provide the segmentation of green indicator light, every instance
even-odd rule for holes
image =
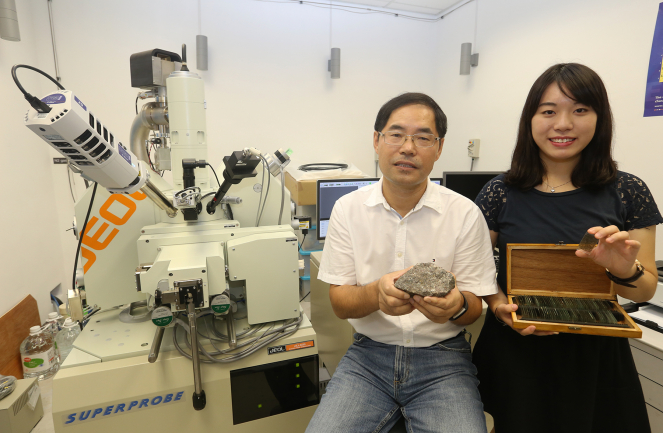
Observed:
[[[296,378],[299,378],[300,376],[300,374],[296,374]]]
[[[262,408],[262,404],[260,404],[259,403],[258,408]]]
[[[296,388],[300,388],[300,385],[298,384],[297,383]]]
[[[297,362],[295,366],[298,367],[301,365],[298,363]]]

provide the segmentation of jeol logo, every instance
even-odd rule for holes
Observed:
[[[64,426],[78,425],[83,422],[87,422],[95,420],[104,419],[112,416],[121,415],[128,413],[134,413],[142,410],[149,409],[159,406],[169,405],[184,401],[184,390],[165,394],[159,394],[133,400],[128,400],[114,404],[95,407],[63,415],[62,420]]]
[[[135,201],[143,201],[147,196],[143,193],[138,191],[129,195],[119,194],[111,194],[110,196],[99,209],[99,215],[103,220],[93,233],[92,232],[99,221],[98,217],[94,216],[89,219],[82,241],[81,254],[86,261],[84,265],[84,273],[87,273],[96,261],[96,255],[94,251],[101,251],[108,247],[120,230],[116,226],[121,226],[128,222],[137,209],[137,205]],[[118,216],[111,212],[110,208],[114,203],[118,203],[126,208],[124,215]],[[112,223],[113,227],[105,236],[104,241],[100,240]]]

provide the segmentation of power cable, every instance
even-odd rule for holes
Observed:
[[[256,226],[257,227],[259,226],[260,222],[268,196],[271,183],[271,175],[269,172],[269,165],[266,160],[261,154],[260,156],[263,161],[264,167],[268,172],[267,178],[268,178],[267,190],[266,190],[264,199],[261,211]]]
[[[87,225],[92,208],[98,184],[95,181],[89,205],[85,219],[82,229],[79,233],[79,238],[78,245],[76,250],[72,282],[72,288],[75,292],[76,288],[76,275],[77,271],[79,254],[81,247],[82,241],[86,231]],[[69,310],[68,302],[67,304],[67,310]]]
[[[206,162],[206,165],[210,167],[213,172],[214,175],[216,179],[218,187],[220,188],[221,184],[219,181],[219,179],[213,167],[210,163]]]
[[[262,199],[263,197],[263,191],[265,172],[267,168],[265,165],[264,158],[260,155],[263,166],[261,182],[261,188],[260,195],[257,212],[255,226],[258,227],[260,212]]]

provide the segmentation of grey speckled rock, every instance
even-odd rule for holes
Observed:
[[[444,297],[455,287],[456,283],[453,274],[432,263],[419,263],[413,267],[399,278],[395,283],[395,287],[411,295]]]

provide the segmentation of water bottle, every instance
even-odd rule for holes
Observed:
[[[60,365],[62,361],[61,356],[56,338],[57,334],[61,329],[58,323],[59,316],[58,313],[53,312],[48,314],[48,319],[42,327],[43,331],[50,335],[54,344],[56,356]]]
[[[48,319],[46,323],[51,325],[50,326],[52,327],[56,334],[62,329],[61,322],[60,323],[61,316],[56,312],[52,312],[48,314]]]
[[[59,365],[53,340],[49,334],[42,330],[40,326],[34,326],[30,328],[30,335],[21,343],[20,350],[24,376],[26,378],[36,377],[40,380],[48,379],[54,375],[59,369]]]
[[[64,323],[63,329],[57,334],[56,339],[60,352],[61,359],[61,363],[65,361],[66,358],[73,348],[73,343],[80,333],[80,327],[77,322],[73,322],[71,318],[67,318]]]

